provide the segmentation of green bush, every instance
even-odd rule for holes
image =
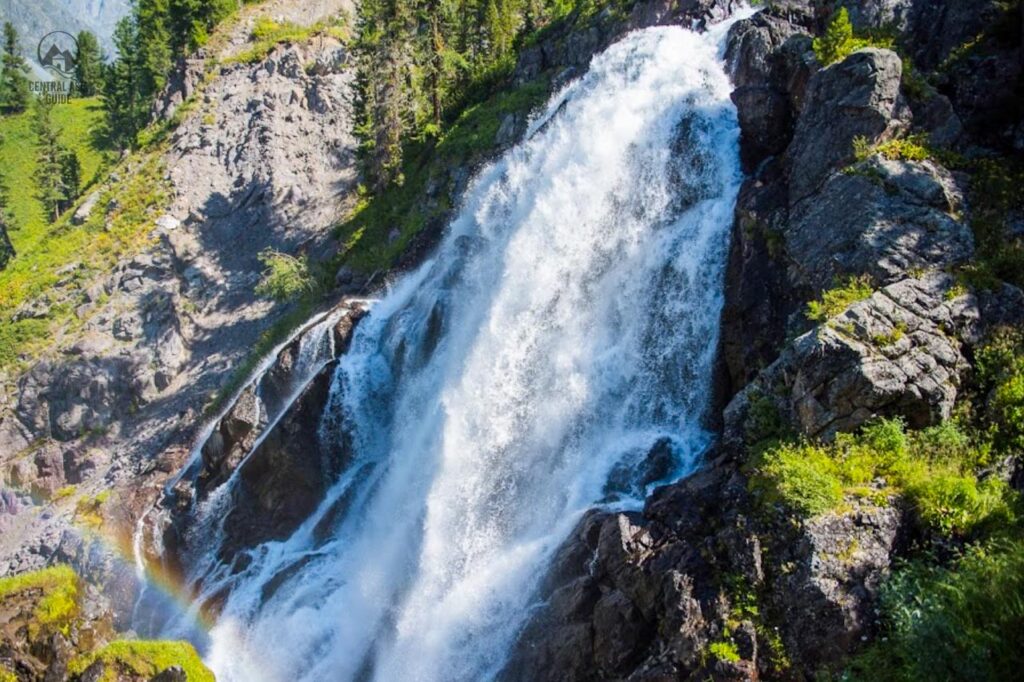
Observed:
[[[947,568],[916,562],[898,571],[883,586],[880,599],[883,624],[881,635],[871,647],[851,662],[846,677],[851,679],[908,682],[923,680],[954,680],[977,681],[1020,679],[1024,666],[1024,541],[999,539],[971,548],[954,566]]]
[[[807,306],[807,316],[810,320],[822,322],[841,313],[852,304],[870,297],[873,292],[872,283],[870,277],[865,275],[850,277],[845,280],[837,282],[834,288],[823,292],[821,300],[809,302]]]
[[[765,503],[779,503],[801,516],[812,516],[839,508],[847,497],[886,498],[891,495],[900,495],[907,499],[923,527],[945,535],[966,536],[982,528],[1012,521],[1017,495],[1002,481],[994,477],[978,480],[975,469],[989,460],[989,450],[986,443],[975,443],[953,421],[917,432],[908,433],[900,419],[887,419],[865,426],[859,434],[839,434],[832,444],[782,443],[769,448],[754,458],[749,468],[751,489],[758,492]]]
[[[822,65],[827,66],[843,59],[854,51],[867,47],[877,47],[890,48],[894,45],[892,39],[888,37],[867,37],[859,38],[854,36],[853,28],[846,8],[842,7],[835,13],[827,27],[824,35],[814,39],[812,46],[818,60]]]
[[[286,301],[312,292],[314,288],[312,278],[305,258],[299,258],[271,249],[266,249],[259,254],[259,258],[264,267],[262,277],[256,288],[256,294],[279,301]]]
[[[720,640],[710,644],[708,649],[712,656],[719,660],[734,663],[740,661],[740,657],[737,646],[734,642],[727,640]]]
[[[988,342],[977,350],[975,361],[979,384],[985,397],[984,416],[996,447],[1002,451],[1019,453],[1024,451],[1024,330],[1006,328],[996,332]]]
[[[853,140],[854,154],[857,161],[863,161],[876,153],[890,160],[923,161],[933,157],[933,152],[928,146],[927,136],[923,134],[914,134],[906,137],[891,139],[876,145],[870,145],[865,137],[857,137]]]

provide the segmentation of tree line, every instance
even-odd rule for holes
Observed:
[[[370,178],[377,189],[402,180],[400,172],[403,140],[438,135],[449,111],[457,110],[473,88],[500,78],[513,68],[516,52],[525,37],[576,8],[575,0],[363,0],[359,6],[358,45],[360,81],[362,100],[360,130]]]

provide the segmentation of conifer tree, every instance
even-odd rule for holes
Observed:
[[[26,75],[27,67],[24,59],[21,55],[17,32],[11,22],[5,22],[3,29],[3,42],[2,71],[0,71],[0,112],[7,114],[22,112],[27,108],[31,97],[30,86]]]
[[[81,96],[90,97],[97,95],[102,88],[103,66],[99,44],[95,35],[88,31],[82,30],[76,38],[78,47],[75,68],[78,91]]]
[[[821,63],[826,66],[842,59],[857,47],[853,34],[853,29],[846,7],[841,7],[828,24],[824,35],[814,39],[812,46],[815,53]]]
[[[36,100],[34,115],[34,126],[37,139],[37,172],[39,191],[39,199],[46,209],[51,221],[56,221],[62,212],[68,208],[77,196],[80,177],[80,165],[76,155],[70,150],[60,143],[51,115],[52,105],[45,99]]]
[[[130,14],[117,23],[113,38],[119,57],[106,71],[103,87],[103,96],[108,129],[111,139],[122,147],[130,147],[135,145],[138,133],[147,122],[148,112],[147,93],[144,89],[144,73],[143,54],[138,50],[139,40],[138,24],[134,14]]]

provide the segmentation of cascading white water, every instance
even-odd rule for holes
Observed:
[[[588,73],[553,97],[523,143],[479,173],[435,258],[405,278],[364,319],[337,370],[319,435],[329,441],[346,428],[354,453],[318,510],[289,539],[256,547],[245,571],[204,576],[208,592],[231,588],[206,657],[220,680],[480,680],[496,675],[527,616],[546,563],[585,510],[609,498],[608,475],[619,466],[637,464],[659,438],[671,438],[677,475],[684,473],[710,441],[700,422],[708,405],[728,237],[739,180],[737,123],[717,45],[724,28],[703,36],[673,26],[632,33],[594,59]]]

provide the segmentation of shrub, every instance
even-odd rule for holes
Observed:
[[[822,322],[839,314],[852,304],[870,297],[873,292],[870,276],[865,275],[850,277],[843,281],[838,282],[834,288],[823,292],[821,300],[809,302],[807,306],[807,316],[810,320]]]
[[[976,368],[980,387],[986,397],[984,415],[995,445],[1000,451],[1017,452],[1024,450],[1024,330],[1005,328],[996,332],[976,353]]]
[[[854,154],[857,161],[862,161],[875,154],[879,154],[890,160],[921,161],[927,160],[933,156],[933,152],[928,146],[928,137],[923,134],[916,134],[901,138],[894,138],[873,146],[869,144],[865,137],[857,137],[853,140]]]
[[[817,58],[822,65],[827,66],[843,59],[856,50],[871,46],[889,48],[893,45],[892,38],[884,36],[859,38],[854,36],[853,28],[846,8],[842,7],[834,14],[827,27],[824,35],[814,39],[812,46]]]
[[[843,487],[836,463],[822,448],[806,444],[781,444],[766,451],[756,464],[756,475],[751,479],[753,487],[761,492],[768,503],[780,502],[803,516],[812,516],[833,509],[842,501]]]
[[[256,294],[266,297],[279,301],[284,301],[313,291],[313,284],[306,260],[282,253],[272,249],[266,249],[259,254],[259,259],[265,268],[261,280],[256,288]]]
[[[734,663],[740,661],[740,657],[737,646],[734,642],[727,640],[720,640],[710,644],[708,649],[712,656],[719,660]]]
[[[989,449],[985,443],[975,443],[953,422],[908,434],[901,419],[887,419],[864,427],[859,434],[839,434],[833,444],[783,443],[769,448],[754,459],[750,468],[750,488],[759,492],[765,502],[781,504],[799,515],[810,516],[837,509],[847,496],[887,497],[892,494],[905,496],[924,527],[944,535],[967,536],[985,527],[1013,520],[1016,495],[1004,482],[993,477],[979,481],[974,472],[976,467],[988,460]]]
[[[1024,541],[999,539],[972,548],[951,568],[935,567],[918,561],[899,570],[882,586],[880,602],[884,625],[881,635],[871,647],[851,662],[847,676],[855,679],[897,681],[936,680],[1019,680],[1024,664]]]

